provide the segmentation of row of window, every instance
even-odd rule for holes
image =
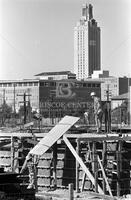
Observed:
[[[29,86],[38,86],[38,82],[25,82],[23,83],[0,83],[0,87],[16,87]]]
[[[5,93],[12,94],[13,93],[14,95],[14,92],[18,94],[21,93],[29,93],[33,91],[30,89],[25,90],[23,89],[15,89],[15,92],[13,88],[13,90],[9,89],[11,90],[8,90],[6,88]]]
[[[98,88],[99,87],[100,89],[100,83],[73,83],[73,87],[81,88],[84,87],[89,87],[90,88],[92,87],[95,88],[93,87]],[[40,86],[45,87],[55,87],[57,83],[58,84],[62,84],[66,86],[67,84],[68,86],[68,81],[67,83],[61,82],[62,83],[58,82],[60,83],[52,82],[42,82],[41,81]]]
[[[2,89],[1,87],[0,92],[1,93],[11,93],[9,94],[14,93],[38,93],[39,89],[38,91],[38,88],[34,89],[34,88],[20,89],[22,88],[16,89],[17,88],[13,89],[10,88],[9,90],[8,88],[4,89],[6,88]]]
[[[35,83],[15,83],[15,86],[14,83],[0,83],[0,87],[12,87],[16,88],[14,87],[18,86],[16,87],[20,86],[18,87],[27,86],[38,86],[38,83],[34,82]],[[73,86],[76,87],[100,87],[100,84],[92,83],[74,83],[73,81]],[[40,86],[47,87],[55,87],[57,83],[58,82],[40,82]],[[12,90],[8,90],[8,94],[9,93],[15,92]],[[21,92],[22,92],[22,90],[20,90],[18,91]],[[29,90],[28,92],[30,92],[30,87]],[[19,90],[17,90],[15,89],[15,91],[17,91]],[[7,89],[6,92],[7,94]],[[24,89],[23,91],[25,91]],[[58,83],[59,85],[59,82]],[[68,85],[68,82],[67,83]]]

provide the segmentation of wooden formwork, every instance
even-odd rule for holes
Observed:
[[[119,196],[130,193],[130,179],[131,155],[130,157],[131,145],[130,143],[131,139],[131,134],[127,133],[119,135],[119,133],[108,134],[100,134],[100,135],[93,133],[75,134],[71,133],[63,135],[65,136],[57,141],[57,159],[56,166],[54,166],[54,156],[52,147],[41,157],[38,163],[37,168],[38,173],[37,176],[37,183],[39,191],[50,189],[57,186],[57,188],[67,188],[69,183],[74,183],[74,188],[77,192],[82,191],[86,191],[88,190],[97,192],[100,191],[98,187],[100,186],[101,190],[106,194],[115,195]],[[31,145],[27,139],[32,138],[32,134],[24,134],[19,137],[19,134],[15,133],[13,137],[14,138],[16,147],[15,148],[11,145],[10,147],[1,149],[0,154],[0,165],[6,167],[13,167],[12,161],[17,154],[19,162],[15,170],[18,172],[22,165],[22,159],[24,159],[30,149]],[[38,141],[47,134],[35,134]],[[86,169],[83,172],[83,164],[81,165],[83,162],[87,169],[87,173],[85,173]],[[89,176],[88,170],[92,175],[94,179],[94,183],[92,183],[92,177]],[[21,141],[24,145],[17,145],[16,143]],[[55,179],[54,183],[54,167],[56,167]],[[10,138],[12,142],[12,140],[7,133],[6,138]],[[25,153],[24,158],[23,157],[22,151]],[[78,163],[78,158],[82,159]],[[14,150],[13,154],[10,150]],[[27,177],[28,173],[24,175]],[[6,135],[4,133],[2,137]],[[74,149],[75,153],[73,154]],[[68,146],[71,145],[72,147]]]

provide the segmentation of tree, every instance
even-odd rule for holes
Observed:
[[[25,122],[32,120],[31,119],[32,107],[31,106],[29,101],[28,103],[25,108],[25,106],[20,106],[19,113],[19,114],[22,118],[23,115],[24,119]]]
[[[4,101],[4,102],[1,107],[0,110],[0,118],[1,126],[4,126],[5,124],[6,119],[9,119],[11,116],[12,112],[12,108]]]

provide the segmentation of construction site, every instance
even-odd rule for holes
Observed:
[[[65,116],[55,125],[43,127],[39,133],[39,129],[33,129],[34,122],[24,124],[22,127],[16,127],[9,132],[0,131],[0,154],[1,180],[0,184],[1,192],[1,199],[71,199],[69,200],[78,199],[91,199],[95,198],[102,199],[116,199],[122,196],[129,196],[129,200],[131,198],[130,193],[131,177],[130,173],[131,165],[131,130],[130,126],[119,127],[114,126],[108,127],[106,132],[104,127],[101,134],[97,134],[95,126],[90,125],[80,124],[80,117]],[[30,153],[32,156],[34,183],[34,187],[27,189],[29,184],[29,173],[28,168],[21,173],[22,168],[28,163],[27,155]]]
[[[86,93],[85,82],[76,82],[74,88],[76,98],[71,98],[67,99],[61,98],[57,99],[54,93],[52,93],[52,87],[47,96],[44,96],[43,89],[49,90],[50,89],[42,85],[40,103],[40,112],[31,113],[31,108],[30,99],[25,99],[30,95],[25,93],[21,95],[23,99],[23,107],[20,108],[21,114],[14,113],[9,119],[9,110],[4,99],[0,121],[1,122],[0,141],[0,199],[15,200],[33,200],[61,199],[65,200],[82,199],[113,199],[126,198],[131,199],[130,191],[131,181],[131,134],[129,104],[127,99],[122,99],[121,104],[114,109],[112,109],[111,101],[109,99],[109,91],[106,92],[107,100],[101,103],[103,112],[103,117],[101,120],[101,131],[97,132],[98,128],[95,121],[95,116],[93,113],[93,102],[90,96],[90,92],[95,91],[100,97],[100,83],[86,83],[89,91]],[[61,84],[71,84],[63,82]],[[92,85],[92,88],[88,86]]]

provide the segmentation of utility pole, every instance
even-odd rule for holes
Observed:
[[[130,86],[131,88],[130,83],[130,77],[128,77],[128,109],[127,107],[128,112],[127,110],[128,116],[128,125],[131,125],[131,101],[130,96],[131,98],[130,90]]]
[[[50,92],[50,100],[52,109],[51,112],[51,121],[53,126],[54,122],[55,114],[55,109],[53,109],[53,105],[54,97],[55,93],[54,92],[56,91],[52,90]]]
[[[106,103],[105,116],[105,130],[108,134],[111,130],[111,111],[109,97],[109,85],[107,85],[107,89],[106,93],[107,97]]]
[[[24,124],[26,124],[26,118],[27,120],[26,111],[26,94],[25,92],[23,97],[24,99],[24,103],[23,101],[24,105]]]
[[[26,107],[26,103],[29,101],[26,101],[26,97],[28,96],[32,96],[30,94],[26,94],[26,92],[22,95],[17,95],[19,96],[23,96],[23,101],[19,103],[23,103],[24,105],[24,124],[26,124],[27,119],[27,115],[26,111],[27,111]]]
[[[16,113],[15,102],[15,94],[16,90],[15,92],[16,83],[13,84],[14,90],[14,115]]]
[[[5,117],[5,102],[6,104],[5,97],[5,89],[3,89],[3,101],[2,108],[3,106],[2,111],[2,127],[4,125]]]
[[[3,104],[5,104],[5,89],[3,89]]]

